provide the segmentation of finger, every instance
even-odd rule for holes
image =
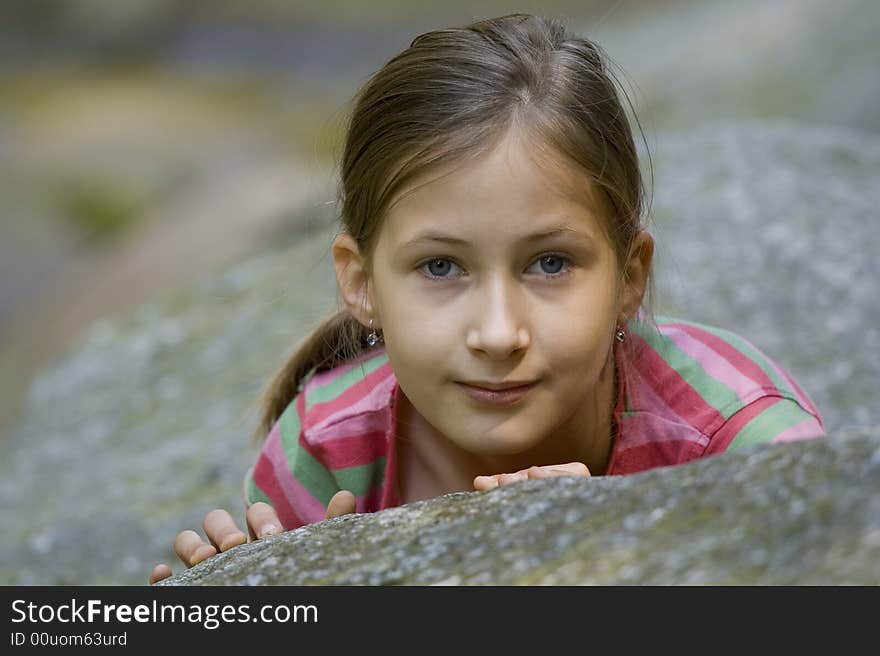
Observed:
[[[246,514],[247,523],[250,536],[254,539],[260,539],[269,535],[277,534],[282,532],[282,525],[274,508],[270,505],[264,502],[256,502],[249,507]]]
[[[484,491],[498,487],[498,476],[494,475],[483,475],[475,477],[473,484],[476,491]]]
[[[247,542],[247,537],[237,525],[228,511],[221,509],[215,509],[206,514],[203,525],[206,534],[212,545],[220,551],[224,552],[233,547]]]
[[[174,551],[187,567],[191,567],[200,562],[216,554],[217,552],[216,548],[202,540],[200,536],[193,530],[186,530],[178,534],[174,542]]]
[[[591,473],[585,464],[581,462],[571,462],[561,465],[554,465],[551,469],[553,470],[566,472],[573,476],[586,477],[590,477]]]
[[[151,585],[159,581],[166,579],[172,575],[172,569],[166,564],[162,563],[155,566],[151,574],[149,581]]]
[[[329,519],[347,514],[354,513],[356,509],[356,499],[352,492],[345,490],[339,490],[331,499],[327,508],[326,518]]]
[[[527,472],[529,479],[539,479],[568,476],[585,477],[590,477],[590,473],[587,467],[583,463],[577,462],[547,466],[532,466]]]
[[[502,486],[528,479],[527,469],[513,473],[503,473],[498,478],[498,482],[499,486]]]

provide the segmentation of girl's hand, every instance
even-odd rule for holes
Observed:
[[[192,530],[179,532],[174,541],[174,550],[183,563],[189,568],[217,554],[249,541],[247,536],[239,528],[230,514],[226,510],[216,509],[206,514],[202,525],[210,543],[204,541],[199,534]],[[250,506],[246,513],[246,519],[250,541],[283,532],[282,525],[273,507],[265,502],[257,502]],[[350,491],[343,490],[336,493],[331,499],[327,508],[326,519],[356,512],[355,497]],[[173,570],[166,564],[160,563],[152,571],[149,582],[153,584],[171,576]]]
[[[549,478],[563,476],[569,476],[590,477],[590,473],[585,464],[578,462],[544,466],[535,466],[512,473],[507,473],[492,475],[477,476],[473,483],[475,490],[482,491],[524,480]]]

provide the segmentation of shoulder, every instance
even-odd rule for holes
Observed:
[[[385,348],[378,348],[367,352],[357,359],[329,370],[317,373],[306,381],[300,394],[302,398],[302,418],[305,431],[310,434],[353,418],[367,414],[384,411],[391,403],[396,382]]]
[[[747,339],[731,331],[713,326],[666,316],[657,316],[655,323],[640,320],[629,323],[630,337],[622,350],[623,358],[621,369],[625,377],[625,406],[621,415],[622,427],[629,430],[623,441],[644,450],[662,452],[669,465],[724,450],[729,446],[760,441],[776,441],[823,434],[822,420],[815,406],[793,377],[781,366]],[[749,438],[741,432],[748,426]]]
[[[322,519],[329,498],[340,489],[350,489],[359,499],[359,503],[371,503],[370,499],[362,499],[383,476],[386,466],[388,427],[392,420],[391,409],[396,381],[384,350],[376,349],[355,360],[315,374],[308,379],[278,419],[263,444],[254,467],[245,480],[245,502],[265,501],[274,505],[287,529]]]
[[[658,316],[654,324],[642,321],[631,323],[631,331],[637,335],[632,358],[637,369],[647,381],[653,382],[664,397],[673,397],[681,392],[687,394],[693,402],[701,401],[707,411],[710,406],[724,418],[753,401],[766,396],[785,398],[801,406],[809,413],[818,414],[812,402],[789,373],[780,365],[746,338],[726,329],[667,316]]]
[[[369,351],[358,358],[330,369],[313,374],[303,383],[298,394],[293,398],[278,420],[270,435],[276,434],[289,453],[297,443],[313,451],[321,444],[349,434],[348,426],[354,424],[361,425],[373,415],[380,424],[387,420],[387,412],[393,400],[396,380],[383,347]]]

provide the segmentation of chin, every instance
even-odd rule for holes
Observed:
[[[525,441],[521,439],[513,439],[508,437],[488,435],[476,441],[471,440],[461,446],[466,450],[475,454],[494,456],[510,456],[519,454],[528,451],[537,445],[532,441]]]

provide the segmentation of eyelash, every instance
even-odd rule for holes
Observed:
[[[571,274],[573,264],[570,258],[559,253],[550,252],[540,255],[532,263],[539,262],[544,258],[553,257],[562,260],[566,267],[563,271],[553,274],[543,273],[541,274],[545,279],[552,280],[566,277]],[[436,276],[429,273],[425,270],[429,264],[440,261],[447,261],[452,263],[461,268],[453,259],[445,257],[432,257],[418,265],[417,270],[429,280],[443,281],[453,279],[451,276]]]

